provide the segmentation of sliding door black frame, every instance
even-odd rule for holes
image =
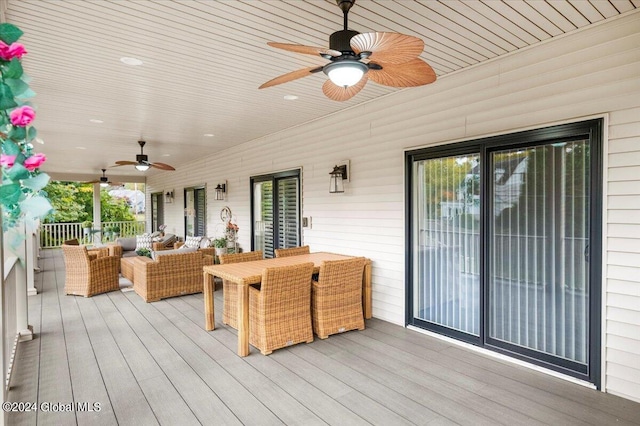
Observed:
[[[194,224],[194,236],[206,236],[206,213],[207,209],[206,190],[206,185],[188,187],[184,188],[184,208],[187,209],[187,194],[192,191],[194,194],[194,207],[195,211]],[[204,203],[203,208],[203,215],[198,215],[198,203],[200,199]],[[184,218],[184,230],[185,236],[188,236],[187,229],[188,225],[187,216],[185,213]]]
[[[277,237],[279,234],[279,224],[277,219],[280,215],[278,199],[278,187],[277,182],[282,179],[291,178],[298,178],[298,192],[297,196],[299,201],[298,203],[299,217],[301,217],[302,209],[301,178],[301,169],[292,170],[263,175],[253,176],[250,178],[251,210],[251,250],[256,250],[255,245],[255,219],[254,214],[255,210],[254,187],[255,183],[266,182],[272,182],[273,192],[272,196],[273,198],[273,240],[274,250],[279,248],[279,241]],[[302,225],[300,220],[297,231],[299,240],[302,238]]]
[[[151,206],[152,210],[151,219],[151,232],[157,231],[160,225],[164,224],[164,201],[163,192],[156,192],[151,194]]]
[[[405,156],[405,219],[405,254],[406,311],[405,323],[451,337],[566,374],[595,384],[599,389],[601,385],[602,305],[602,257],[603,161],[603,119],[595,119],[585,121],[554,126],[428,148],[406,151]],[[525,148],[537,145],[556,143],[578,139],[588,140],[590,148],[590,217],[589,242],[587,255],[589,260],[589,337],[587,366],[542,353],[494,339],[488,338],[488,323],[486,314],[489,304],[487,287],[489,269],[488,248],[491,225],[486,218],[491,217],[490,189],[493,177],[488,159],[492,152],[507,148]],[[480,152],[481,175],[480,196],[482,209],[480,215],[480,244],[482,248],[480,255],[480,293],[481,297],[480,324],[480,336],[475,336],[414,318],[413,281],[414,247],[416,235],[413,225],[414,218],[413,181],[413,166],[416,161],[447,156],[463,155]]]

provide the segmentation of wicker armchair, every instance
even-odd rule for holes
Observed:
[[[224,280],[223,281],[223,297],[224,301],[223,314],[223,323],[228,325],[234,329],[238,329],[237,320],[237,314],[238,284]],[[261,260],[263,259],[263,251],[253,251],[244,253],[222,254],[219,256],[220,264],[226,264],[243,262]]]
[[[314,266],[312,262],[288,266],[267,268],[263,272],[260,289],[249,287],[249,341],[265,355],[271,354],[273,350],[303,342],[309,343],[313,341],[310,306],[311,278]]]
[[[87,297],[106,292],[119,290],[119,278],[118,273],[119,263],[119,259],[113,256],[91,257],[85,245],[62,245],[65,265],[65,294],[70,295],[79,295]]]
[[[145,257],[138,257],[133,259],[134,285],[134,291],[147,302],[157,301],[164,298],[203,292],[203,266],[213,264],[213,257],[204,255],[199,252],[187,252],[189,253],[157,255],[156,261]]]
[[[321,263],[318,280],[312,282],[312,306],[313,328],[314,332],[319,338],[324,339],[330,335],[356,329],[361,330],[365,328],[362,303],[362,282],[366,258],[354,258],[345,260],[327,261]]]
[[[100,247],[98,248],[93,248],[87,249],[90,259],[95,259],[100,257],[111,256],[109,249],[106,247]],[[70,239],[72,240],[67,240],[62,243],[62,245],[79,246],[80,242],[76,239]]]
[[[310,253],[310,249],[308,245],[307,246],[293,247],[289,248],[277,249],[275,251],[275,258],[283,257],[301,255]]]

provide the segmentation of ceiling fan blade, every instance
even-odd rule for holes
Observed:
[[[337,101],[345,101],[351,98],[357,94],[365,85],[368,79],[366,73],[358,83],[352,86],[348,87],[343,87],[335,85],[331,80],[327,79],[323,85],[322,89],[324,94],[330,99]]]
[[[341,51],[320,47],[307,46],[298,44],[293,44],[273,42],[267,42],[269,46],[293,52],[318,56],[319,55],[327,55],[335,57],[342,55]]]
[[[116,161],[116,165],[110,167],[115,167],[129,165],[134,165],[138,164],[137,162],[133,161],[126,161],[122,160],[120,161]]]
[[[175,170],[175,168],[167,164],[163,163],[159,163],[155,162],[157,163],[147,163],[152,167],[157,168],[162,170],[173,171]]]
[[[82,182],[84,184],[93,184],[98,183],[101,181],[99,180],[92,180],[94,181]]]
[[[412,87],[424,85],[434,82],[437,78],[433,68],[421,59],[417,58],[402,64],[395,64],[379,63],[383,68],[379,70],[371,69],[366,73],[370,79],[379,84],[394,87]]]
[[[273,86],[291,81],[311,75],[314,73],[321,71],[323,67],[314,66],[287,73],[268,81],[260,86],[259,89],[261,89]]]
[[[398,33],[382,32],[376,32],[372,33],[362,33],[355,36],[350,40],[350,44],[355,53],[368,52],[372,53],[369,57],[370,60],[384,62],[390,64],[398,64],[405,63],[416,58],[423,52],[424,46],[424,42],[420,39],[416,37]]]

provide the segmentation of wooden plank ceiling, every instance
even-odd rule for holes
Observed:
[[[259,91],[260,84],[277,76],[304,67],[327,63],[326,59],[273,49],[265,43],[272,41],[328,47],[328,36],[342,27],[342,13],[334,0],[244,1],[163,0],[8,0],[7,19],[25,31],[22,41],[29,52],[23,62],[37,96],[34,101],[38,109],[35,125],[44,144],[35,148],[47,154],[46,172],[100,176],[100,169],[112,166],[118,160],[134,160],[139,150],[137,139],[146,139],[149,160],[179,166],[204,155],[334,113],[400,90],[369,82],[359,94],[347,102],[330,101],[322,93],[323,73]],[[447,74],[623,14],[637,12],[640,0],[472,0],[420,1],[358,0],[349,15],[350,28],[360,32],[389,31],[417,36],[426,42],[421,58],[431,64],[439,77]],[[108,176],[139,175],[132,166],[108,169]],[[119,59],[130,56],[144,62],[139,66],[124,65]],[[298,96],[297,100],[284,100],[285,94]]]

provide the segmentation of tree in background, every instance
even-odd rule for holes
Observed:
[[[67,182],[55,181],[49,183],[45,188],[54,208],[54,213],[45,218],[45,223],[67,223],[89,221],[93,221],[93,188],[91,185],[74,182]],[[122,221],[135,221],[135,216],[131,213],[130,208],[125,199],[111,197],[106,190],[100,191],[101,207],[101,222]]]

